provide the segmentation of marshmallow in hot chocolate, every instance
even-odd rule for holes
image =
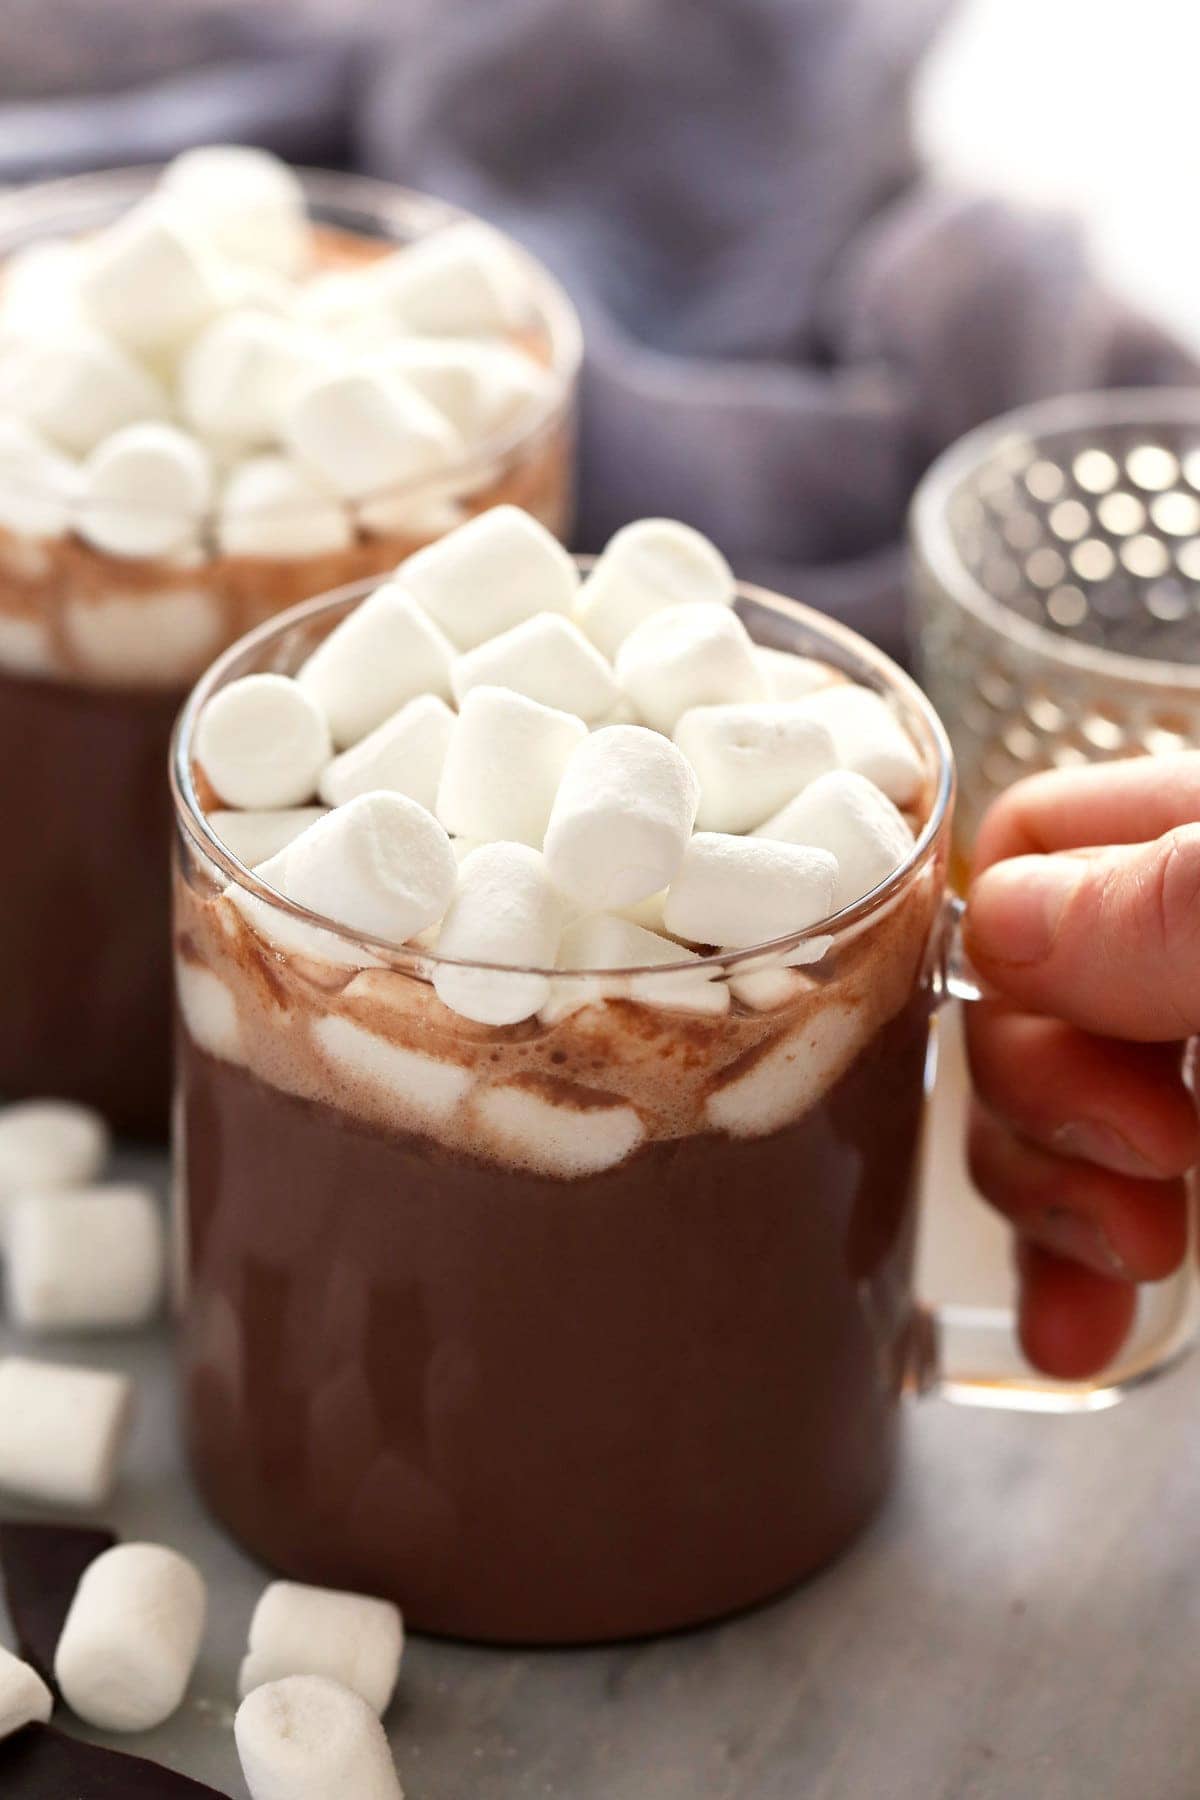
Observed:
[[[501,507],[414,556],[321,642],[294,675],[246,675],[218,691],[198,720],[195,754],[236,854],[239,842],[270,887],[331,925],[431,954],[434,1005],[498,1032],[536,1016],[556,1022],[615,999],[717,1017],[730,1003],[757,1017],[796,998],[800,976],[766,981],[759,970],[733,971],[744,987],[729,989],[700,953],[742,951],[811,930],[879,885],[905,861],[916,840],[894,800],[913,804],[923,781],[921,756],[888,702],[818,661],[755,645],[734,608],[719,553],[690,529],[660,520],[624,528],[584,584],[549,533],[526,516]],[[265,938],[320,950],[322,933],[231,888],[230,900]],[[278,829],[268,811],[239,833],[239,806],[267,808],[278,795]],[[597,646],[596,618],[604,617],[613,658]],[[796,964],[821,957],[821,943],[794,950]],[[638,723],[605,724],[621,708]],[[279,844],[269,862],[254,853]]]

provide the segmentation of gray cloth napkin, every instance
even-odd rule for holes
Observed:
[[[832,610],[895,651],[903,641],[902,523],[912,487],[932,455],[967,427],[1027,398],[1083,387],[1195,379],[1193,361],[1163,334],[1102,291],[1073,224],[928,184],[918,167],[907,122],[911,75],[952,0],[376,0],[172,1],[171,7],[61,0],[53,70],[36,71],[37,0],[9,0],[4,85],[22,97],[0,104],[0,178],[165,155],[182,144],[220,137],[265,142],[302,161],[345,161],[461,202],[509,229],[559,273],[581,309],[589,346],[583,397],[580,547],[595,549],[620,522],[649,513],[675,514],[712,533],[742,572]]]

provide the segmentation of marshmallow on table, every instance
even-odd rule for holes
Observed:
[[[463,221],[435,230],[369,266],[362,274],[367,306],[388,336],[398,332],[479,338],[504,335],[521,326],[528,310],[521,273],[501,235],[478,221]]]
[[[166,417],[168,405],[165,393],[153,376],[117,345],[96,332],[81,329],[59,338],[40,340],[33,338],[5,347],[0,354],[0,408],[25,419],[61,449],[76,455],[86,454],[111,433],[131,424]]]
[[[351,370],[320,373],[301,383],[284,406],[281,433],[285,445],[342,495],[359,499],[432,478],[462,455],[462,439],[444,416],[409,385],[400,380]]]
[[[692,707],[676,724],[673,741],[691,763],[701,784],[696,823],[701,830],[736,833],[755,827],[818,776],[837,765],[831,732],[795,702],[759,702]]]
[[[399,792],[368,792],[331,811],[295,840],[284,853],[286,894],[292,901],[346,929],[401,943],[440,919],[454,893],[458,870],[447,833],[426,808]]]
[[[163,1284],[164,1250],[162,1221],[154,1195],[141,1187],[112,1185],[73,1192],[26,1192],[11,1203],[7,1220],[5,1287],[9,1315],[20,1328],[38,1331],[103,1330],[133,1327],[146,1322],[160,1305]]]
[[[240,1699],[262,1685],[290,1675],[320,1675],[335,1680],[360,1696],[378,1716],[384,1713],[395,1689],[403,1648],[403,1628],[400,1610],[391,1602],[363,1595],[278,1580],[267,1587],[257,1603],[250,1626],[248,1652],[240,1667],[238,1689]]]
[[[260,148],[234,145],[217,145],[194,148],[177,156],[162,173],[161,189],[217,250],[236,261],[290,277],[299,273],[309,252],[309,234],[303,185],[283,160]]]
[[[481,513],[445,537],[408,557],[397,571],[398,579],[460,651],[466,651],[540,613],[570,614],[579,584],[573,560],[547,529],[519,508],[506,505]]]
[[[450,672],[455,699],[461,702],[467,692],[479,685],[507,687],[536,701],[575,713],[589,723],[607,714],[621,697],[611,667],[579,629],[559,613],[543,613],[515,626],[458,657]]]
[[[296,676],[297,685],[323,712],[337,747],[343,750],[360,741],[416,696],[428,693],[447,701],[451,692],[449,674],[454,655],[453,646],[398,581],[385,584],[351,612],[309,657]]]
[[[332,755],[329,731],[321,711],[301,684],[275,673],[256,673],[237,679],[218,691],[205,705],[196,730],[196,758],[216,792],[228,805],[253,809],[283,808],[299,805],[313,797],[320,774]]]
[[[225,444],[257,445],[276,440],[289,402],[302,383],[326,368],[331,358],[327,347],[315,332],[263,311],[244,307],[218,316],[198,335],[181,359],[178,378],[179,402],[183,416],[194,429]]]
[[[33,1668],[6,1649],[0,1646],[0,1741],[33,1722],[48,1723],[53,1707],[53,1698],[47,1685]]]
[[[835,855],[839,866],[834,901],[839,910],[864,896],[900,866],[912,850],[915,840],[911,827],[884,793],[872,782],[851,770],[837,770],[819,776],[812,784],[757,829],[756,836],[821,848]]]
[[[487,686],[473,688],[466,694],[448,744],[438,789],[436,813],[449,832],[490,841],[508,839],[540,849],[563,773],[574,750],[588,739],[587,728],[576,715],[543,705],[511,690]]]
[[[837,860],[826,851],[759,838],[697,832],[688,844],[679,873],[669,888],[663,916],[669,932],[696,943],[746,948],[807,929],[832,912],[837,875]]]
[[[100,231],[82,247],[78,283],[81,308],[100,330],[138,354],[151,356],[176,350],[216,313],[220,302],[217,264],[203,240],[192,232],[178,211],[154,196],[138,203],[113,224]]]
[[[755,646],[754,658],[766,683],[769,697],[778,701],[796,700],[821,689],[842,682],[841,674],[829,665],[816,659],[767,646]]]
[[[697,777],[683,754],[662,735],[639,726],[617,725],[590,734],[576,748],[566,766],[555,797],[544,840],[547,863],[555,883],[580,904],[600,911],[635,904],[669,885],[680,868],[696,814],[700,791]]]
[[[43,1363],[24,1358],[0,1358],[0,1489],[46,1504],[90,1508],[103,1505],[110,1496],[131,1420],[132,1390],[128,1377],[106,1370]]]
[[[467,442],[475,443],[501,432],[547,406],[556,391],[552,375],[529,356],[507,345],[466,339],[411,336],[394,341],[372,358],[371,366],[379,366],[407,380],[457,428]]]
[[[557,962],[559,969],[599,972],[594,983],[581,978],[558,984],[558,993],[550,1002],[552,1008],[557,998],[560,1012],[602,997],[624,995],[637,1002],[666,1009],[718,1015],[728,1010],[730,998],[725,982],[715,979],[695,952],[629,920],[610,913],[596,913],[571,922],[561,934]],[[661,965],[698,964],[697,969],[672,967],[669,973],[646,973]],[[637,975],[604,977],[604,971],[641,970]]]
[[[322,1675],[293,1675],[258,1687],[242,1701],[234,1725],[238,1755],[251,1800],[404,1800],[389,1746],[379,1718],[359,1695]]]
[[[288,560],[337,553],[349,547],[355,534],[348,506],[317,477],[292,458],[279,453],[266,453],[240,461],[231,468],[221,495],[217,525],[217,541],[224,554]]]
[[[193,1563],[169,1548],[150,1543],[127,1543],[101,1553],[84,1571],[63,1627],[55,1657],[55,1679],[66,1703],[79,1718],[98,1728],[115,1732],[148,1731],[172,1715],[181,1703],[198,1653],[207,1609],[205,1583]]]
[[[625,639],[616,655],[616,677],[648,725],[669,736],[684,713],[699,705],[763,701],[767,696],[763,677],[753,658],[753,644],[740,619],[729,609],[699,602],[676,606],[651,616]]]
[[[638,520],[615,533],[586,579],[579,595],[579,623],[610,660],[633,630],[657,612],[688,602],[703,602],[731,606],[736,588],[729,564],[710,541],[694,529],[671,519]]]
[[[174,426],[155,421],[126,426],[97,445],[83,467],[78,518],[79,534],[108,554],[131,557],[162,557],[195,546],[200,528],[213,499],[212,463],[207,452],[196,439]]]
[[[110,1152],[109,1129],[99,1114],[74,1102],[47,1099],[19,1102],[0,1108],[0,1199],[27,1189],[65,1189],[84,1185],[97,1177]]]
[[[853,683],[842,683],[810,695],[802,702],[809,715],[824,724],[831,732],[840,764],[872,781],[898,806],[908,805],[919,796],[924,774],[921,758],[911,739],[884,698],[875,691]]]
[[[319,785],[320,796],[329,806],[338,806],[359,795],[380,789],[404,794],[433,812],[448,745],[455,725],[455,714],[437,695],[426,694],[412,700],[355,745],[335,758],[323,772]]]
[[[70,526],[80,481],[78,465],[47,442],[32,426],[20,418],[4,417],[0,419],[0,526],[20,536],[39,538],[59,538]]]
[[[563,902],[548,874],[541,854],[519,842],[485,843],[465,859],[458,871],[458,889],[445,915],[438,941],[438,958],[511,966],[515,971],[553,968],[564,915]],[[444,1004],[461,1015],[481,1023],[503,1025],[516,1023],[535,1014],[550,995],[550,979],[544,974],[462,966],[439,960],[433,971],[433,986]]]

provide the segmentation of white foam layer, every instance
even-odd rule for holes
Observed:
[[[558,1093],[551,1101],[529,1089],[511,1084],[481,1089],[473,1101],[472,1112],[482,1141],[498,1159],[532,1172],[568,1178],[593,1174],[619,1164],[638,1147],[646,1135],[638,1113],[631,1105],[617,1102],[579,1104]]]

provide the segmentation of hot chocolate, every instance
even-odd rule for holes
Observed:
[[[295,176],[261,153],[213,151],[179,159],[154,186],[146,174],[89,177],[7,197],[0,213],[0,507],[0,795],[8,822],[0,958],[0,1093],[59,1092],[102,1106],[120,1129],[157,1134],[165,1124],[169,1000],[165,902],[169,812],[160,783],[171,719],[187,685],[223,646],[310,593],[392,568],[399,559],[483,507],[512,500],[563,533],[571,512],[570,404],[578,341],[568,305],[545,275],[503,239],[433,203],[352,178]],[[369,467],[342,454],[363,432],[336,409],[372,407],[380,394],[388,411]]]
[[[354,649],[404,616],[394,601],[369,600],[354,630],[322,637],[344,606],[309,608],[211,675],[186,710],[177,753],[178,1196],[185,1233],[183,1356],[188,1438],[200,1489],[244,1544],[287,1574],[392,1596],[418,1628],[500,1640],[581,1641],[677,1627],[762,1599],[829,1559],[873,1512],[887,1480],[912,1326],[913,1185],[928,1035],[930,946],[941,905],[944,847],[934,736],[905,683],[855,640],[764,596],[724,607],[732,591],[640,609],[674,624],[669,681],[641,691],[676,739],[634,723],[563,726],[489,699],[487,721],[514,731],[505,754],[477,764],[461,647],[446,680],[459,702],[434,789],[439,819],[468,804],[476,833],[444,868],[436,818],[399,786],[416,767],[323,813],[250,875],[205,826],[245,778],[264,705],[299,753],[302,700],[318,696],[341,719]],[[452,626],[453,538],[411,584]],[[642,591],[701,580],[661,538]],[[582,622],[608,586],[636,613],[633,575],[603,577],[566,603]],[[607,908],[584,906],[588,843],[600,834]],[[697,812],[735,805],[749,835],[693,830]],[[299,673],[296,699],[243,684],[258,669]],[[903,802],[903,814],[853,764],[867,759]],[[408,922],[399,948],[380,927],[388,907]],[[477,840],[500,815],[526,838]],[[810,652],[774,663],[751,638]],[[533,930],[554,939],[548,957],[520,953]],[[680,741],[692,744],[700,774],[671,761]],[[890,703],[854,684],[893,681]]]

